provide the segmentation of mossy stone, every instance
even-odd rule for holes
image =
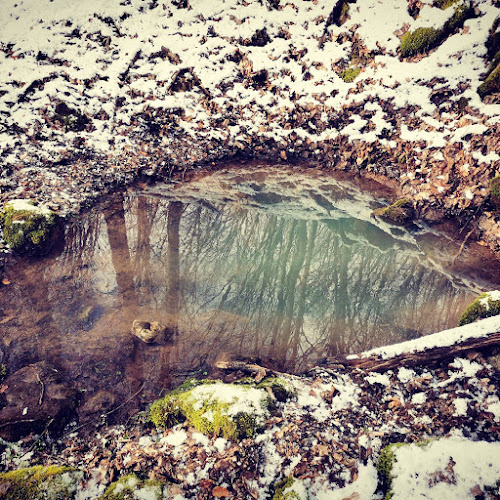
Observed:
[[[279,402],[285,402],[295,397],[296,395],[296,391],[294,387],[288,382],[284,378],[277,377],[271,376],[273,377],[267,377],[258,384],[255,387],[265,389],[271,391],[275,399]]]
[[[379,459],[376,465],[376,467],[379,477],[379,481],[382,487],[382,491],[384,492],[384,500],[389,500],[393,497],[392,488],[392,482],[394,478],[392,471],[396,458],[396,450],[404,446],[410,446],[410,444],[416,445],[420,447],[425,447],[432,441],[429,439],[416,443],[394,443],[385,447],[381,452]]]
[[[494,292],[486,292],[480,295],[473,303],[468,306],[460,318],[458,326],[468,325],[478,319],[482,319],[500,314],[500,291],[496,291]]]
[[[271,500],[304,500],[294,489],[295,480],[292,476],[288,478],[279,482],[275,485],[274,494]]]
[[[410,224],[414,219],[414,215],[415,215],[412,202],[406,199],[401,199],[387,207],[385,207],[373,210],[373,215],[377,216],[389,222],[399,225],[403,225]]]
[[[220,381],[206,380],[190,381],[161,399],[154,402],[150,410],[150,419],[158,428],[168,428],[185,420],[200,432],[212,436],[221,436],[234,441],[252,437],[261,429],[263,422],[263,415],[267,414],[271,405],[271,399],[266,390],[235,384],[224,384]],[[252,400],[256,402],[257,406],[253,406]],[[226,394],[231,394],[229,400]]]
[[[500,210],[500,176],[497,176],[491,180],[490,185],[490,200],[493,206],[498,210]]]
[[[134,500],[141,498],[155,499],[160,500],[167,497],[164,494],[164,489],[167,484],[156,480],[141,480],[134,474],[130,474],[121,478],[117,481],[111,484],[100,498],[99,500]]]
[[[456,2],[447,0],[439,2],[442,6],[441,8],[445,9],[453,5],[453,13],[444,24],[442,28],[438,29],[431,27],[422,27],[412,32],[408,32],[402,37],[401,41],[400,50],[403,57],[409,57],[418,54],[424,54],[439,44],[456,30],[462,26],[465,20],[473,16],[474,10],[471,3],[467,1]]]
[[[433,3],[434,6],[439,8],[442,10],[444,10],[459,2],[461,0],[435,0]]]
[[[400,49],[403,57],[409,57],[420,53],[424,53],[428,51],[438,43],[440,36],[440,31],[433,28],[428,28],[422,27],[412,32],[408,32],[402,37]]]
[[[358,67],[349,67],[349,68],[341,72],[339,76],[347,83],[352,83],[360,73],[361,69]]]
[[[35,466],[30,468],[20,469],[0,474],[0,491],[4,500],[63,500],[74,498],[77,488],[83,477],[83,472],[73,468],[58,466],[51,466],[47,467],[39,466]]]
[[[49,250],[53,241],[52,238],[57,222],[57,217],[53,212],[43,207],[38,207],[27,201],[23,200],[16,200],[8,202],[0,212],[0,225],[3,231],[3,236],[10,248],[19,253],[36,254],[44,254]]]

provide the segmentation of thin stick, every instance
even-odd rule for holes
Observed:
[[[121,404],[115,408],[101,415],[101,416],[105,416],[109,415],[113,413],[125,405],[141,393],[145,386],[145,382],[144,382],[138,391],[135,393],[129,398]]]
[[[467,234],[461,245],[459,250],[452,260],[451,265],[454,265],[458,257],[459,257],[463,250],[468,239],[473,232],[474,230],[474,228],[467,233]]]
[[[44,390],[44,384],[40,378],[38,373],[36,373],[36,374],[38,381],[41,385],[41,392],[38,404],[41,406],[43,402]]]

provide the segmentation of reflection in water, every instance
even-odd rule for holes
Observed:
[[[43,357],[69,375],[91,394],[101,389],[129,396],[146,382],[145,399],[152,398],[191,371],[205,370],[220,354],[259,358],[281,370],[299,371],[324,358],[409,339],[455,325],[463,308],[478,292],[466,279],[439,265],[456,253],[457,245],[444,246],[445,237],[439,236],[440,248],[433,235],[411,234],[370,220],[369,214],[375,199],[337,181],[279,174],[264,170],[233,173],[222,172],[178,186],[124,194],[67,227],[66,246],[62,255],[30,263],[29,268],[21,262],[8,267],[17,286],[1,310],[5,316],[15,309],[17,303],[31,300],[31,310],[16,313],[15,320],[0,324],[2,336],[10,356],[19,366]],[[161,322],[168,327],[170,339],[160,345],[145,345],[129,333],[134,319]],[[496,276],[483,286],[494,289]],[[35,335],[36,347],[27,347]],[[13,334],[23,328],[27,336]],[[431,238],[433,246],[426,245],[426,238]]]

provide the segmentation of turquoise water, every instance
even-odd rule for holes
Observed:
[[[481,248],[467,248],[451,266],[462,241],[420,226],[406,230],[375,220],[369,213],[382,203],[376,194],[370,194],[347,182],[320,173],[278,169],[243,167],[201,175],[183,183],[131,189],[110,199],[67,225],[64,246],[40,261],[10,261],[5,272],[13,284],[2,288],[0,326],[6,358],[14,367],[45,358],[92,394],[101,389],[125,396],[145,384],[144,398],[152,397],[187,376],[208,371],[216,359],[239,358],[255,360],[278,369],[299,372],[323,360],[385,344],[402,341],[455,326],[463,309],[482,290],[499,288],[498,263],[487,260]],[[168,331],[157,343],[146,344],[130,333],[133,320],[160,322]]]

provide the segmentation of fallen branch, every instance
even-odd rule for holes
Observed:
[[[471,235],[474,231],[474,229],[471,229],[467,234],[464,239],[457,253],[453,258],[451,263],[452,267],[455,263],[457,259],[461,254],[465,246],[467,241]]]
[[[382,372],[401,367],[413,367],[425,365],[430,365],[437,362],[441,362],[457,356],[462,356],[469,351],[476,350],[481,350],[500,345],[500,330],[483,337],[475,338],[469,338],[455,344],[447,346],[432,347],[421,351],[408,352],[400,353],[394,356],[384,358],[382,355],[365,357],[362,354],[357,357],[350,357],[341,361],[345,366],[365,371]]]
[[[228,371],[242,371],[243,373],[247,373],[254,376],[256,382],[259,382],[263,379],[269,374],[273,374],[276,373],[261,366],[254,364],[250,364],[240,361],[218,361],[213,365],[217,368]]]

